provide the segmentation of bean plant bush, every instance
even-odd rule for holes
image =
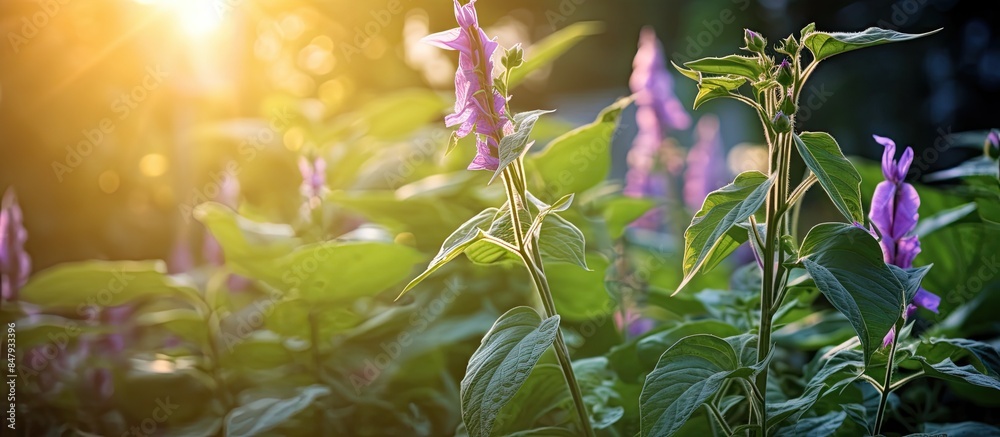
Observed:
[[[999,435],[1000,379],[997,243],[1000,238],[1000,131],[965,132],[948,137],[959,150],[975,150],[978,157],[941,172],[913,176],[914,151],[872,131],[868,146],[883,151],[880,165],[845,157],[833,133],[797,130],[797,108],[816,68],[854,50],[936,36],[873,28],[855,33],[827,32],[810,25],[776,42],[748,29],[738,53],[678,63],[666,58],[654,32],[643,30],[627,95],[610,104],[591,122],[574,128],[559,120],[555,110],[517,108],[521,83],[599,27],[590,22],[572,24],[530,47],[503,47],[480,27],[475,3],[454,1],[456,28],[428,35],[422,42],[457,53],[453,108],[442,111],[451,98],[418,88],[387,95],[333,122],[297,117],[292,122],[336,138],[349,138],[350,147],[306,148],[296,153],[302,180],[298,212],[284,221],[241,198],[239,177],[229,173],[190,214],[207,231],[197,250],[180,251],[181,261],[80,261],[32,271],[23,216],[13,189],[6,190],[0,221],[3,317],[17,344],[7,363],[16,385],[17,432],[23,435],[213,435],[704,436]],[[716,99],[735,99],[759,118],[763,162],[730,175],[718,138],[719,119],[701,108]],[[612,145],[623,124],[637,124],[624,183],[610,178]],[[838,221],[817,223],[808,209],[820,203],[839,213]],[[696,143],[685,148],[672,135],[694,125]],[[673,87],[695,86],[694,102],[681,102]]]

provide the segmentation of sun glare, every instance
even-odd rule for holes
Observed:
[[[223,20],[224,9],[220,9],[215,6],[215,2],[200,0],[135,0],[139,3],[162,6],[170,11],[174,17],[181,32],[192,37],[198,37],[205,36],[218,29]]]

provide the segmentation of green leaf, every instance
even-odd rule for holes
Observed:
[[[279,281],[269,278],[263,279],[280,290],[298,290],[300,297],[313,303],[326,301],[349,300],[372,295],[393,286],[407,277],[413,267],[422,257],[420,253],[409,247],[397,244],[376,242],[339,242],[333,241],[310,244],[302,247],[275,262],[284,271]]]
[[[631,98],[623,98],[601,111],[594,122],[577,128],[554,139],[541,151],[531,157],[530,161],[544,182],[544,192],[551,197],[557,197],[572,193],[581,193],[605,180],[610,170],[611,161],[610,152],[611,140],[617,128],[621,112],[632,102]]]
[[[470,359],[465,376],[461,382],[462,416],[471,437],[489,437],[492,432],[501,409],[511,400],[527,379],[542,354],[553,342],[557,333],[559,322],[559,315],[542,320],[532,308],[522,306],[513,308],[500,317],[483,339],[482,343]]]
[[[439,119],[443,110],[450,104],[437,93],[427,89],[416,88],[391,93],[365,104],[354,114],[347,116],[343,122],[352,125],[359,125],[365,127],[365,132],[368,137],[380,139],[392,139],[404,136],[423,127],[429,122]]]
[[[609,362],[606,357],[598,356],[575,361],[572,366],[582,393],[584,402],[587,407],[589,416],[594,429],[607,429],[623,418],[625,410],[621,404],[622,400],[616,389],[617,378],[615,373],[609,368]]]
[[[940,31],[940,29],[920,34],[908,34],[875,27],[871,27],[863,31],[851,33],[843,32],[822,32],[813,30],[803,36],[803,44],[810,50],[817,61],[825,59],[838,54],[854,50],[888,43],[906,41],[930,35]]]
[[[813,362],[809,363],[804,372],[808,381],[799,397],[778,402],[769,402],[767,406],[768,420],[771,427],[777,427],[786,420],[796,423],[824,396],[833,393],[840,393],[844,387],[854,382],[864,370],[863,357],[859,351],[847,349],[839,351],[831,356],[825,354],[817,355]]]
[[[265,398],[256,400],[248,404],[237,407],[230,412],[226,419],[226,436],[232,437],[261,435],[283,424],[287,421],[308,408],[319,398],[330,393],[329,388],[321,385],[312,385],[299,388],[296,396],[287,399]]]
[[[407,292],[426,278],[435,271],[459,255],[473,243],[481,238],[484,233],[484,227],[493,220],[494,215],[499,211],[495,208],[488,208],[467,221],[452,233],[444,242],[438,253],[431,261],[426,270],[408,284],[397,297],[397,300]]]
[[[544,219],[541,229],[538,246],[543,260],[573,264],[582,268],[588,270],[585,253],[585,238],[582,232],[572,223],[556,214],[548,214]]]
[[[803,419],[791,425],[779,429],[775,436],[778,437],[791,437],[807,435],[811,437],[824,437],[832,435],[840,428],[847,416],[846,412],[841,411],[837,412],[831,412],[821,416]]]
[[[498,146],[498,153],[500,162],[497,169],[489,182],[490,184],[505,170],[507,166],[527,152],[531,145],[528,140],[532,130],[536,122],[541,115],[554,112],[554,110],[536,110],[519,113],[514,116],[513,123],[515,127],[514,133],[504,136],[501,140]]]
[[[720,77],[705,77],[700,80],[698,86],[698,93],[695,98],[693,106],[696,110],[707,101],[722,97],[732,97],[731,92],[736,90],[746,82],[746,78],[730,76],[724,76]]]
[[[625,228],[630,224],[644,215],[656,205],[653,199],[620,196],[612,199],[605,203],[602,207],[601,213],[607,227],[608,234],[611,239],[615,239],[623,235]]]
[[[925,237],[939,230],[949,226],[964,219],[977,209],[977,205],[974,201],[938,212],[932,216],[921,219],[912,233],[920,237]]]
[[[749,334],[724,339],[711,335],[701,334],[683,338],[663,354],[654,370],[646,378],[640,397],[641,425],[641,437],[665,437],[675,435],[698,408],[712,397],[721,387],[724,381],[730,378],[749,378],[760,370],[755,367],[756,357],[756,337]]]
[[[640,361],[643,365],[647,365],[651,368],[656,364],[662,354],[680,340],[688,336],[698,334],[710,334],[722,338],[737,336],[741,331],[735,327],[722,321],[713,319],[706,319],[686,322],[666,330],[654,333],[643,338],[636,343],[636,350]]]
[[[803,132],[797,135],[793,136],[796,146],[807,167],[815,174],[820,184],[824,189],[839,211],[851,222],[864,223],[865,219],[860,190],[861,176],[851,163],[843,154],[839,146],[832,136],[823,132]]]
[[[918,362],[929,377],[957,382],[963,382],[978,386],[1000,390],[1000,351],[988,344],[966,339],[949,339],[933,338],[920,343],[914,356],[908,359]],[[968,363],[963,366],[957,363]]]
[[[990,177],[995,179],[1000,177],[1000,164],[995,160],[988,157],[982,156],[964,162],[952,168],[929,174],[923,178],[925,182],[930,182],[960,178],[964,178],[978,176],[983,176]]]
[[[495,214],[484,237],[472,243],[465,251],[467,258],[474,263],[485,265],[510,262],[515,263],[520,262],[520,257],[516,250],[515,234],[511,217],[509,203],[505,203]],[[530,224],[530,217],[525,209],[518,209],[522,232],[526,232]]]
[[[968,422],[951,423],[947,424],[925,423],[923,430],[927,435],[938,436],[944,435],[948,437],[980,437],[994,435],[1000,435],[1000,428],[980,422],[966,421]]]
[[[166,275],[166,265],[161,261],[92,261],[58,264],[35,274],[19,292],[19,300],[51,308],[73,308],[80,317],[89,316],[100,308],[117,306],[141,298],[181,297],[191,301],[199,301],[198,292]]]
[[[721,58],[715,57],[709,57],[684,63],[684,65],[690,69],[697,72],[722,75],[736,75],[750,80],[755,82],[765,71],[756,58],[748,57],[737,55],[729,55]]]
[[[904,303],[904,287],[883,260],[881,248],[872,236],[862,228],[840,223],[824,223],[813,227],[803,241],[799,251],[799,262],[804,265],[819,289],[837,310],[847,316],[858,335],[864,350],[865,364],[869,363],[872,355],[881,344],[883,338],[901,317]]]
[[[723,259],[739,245],[728,234],[739,223],[745,221],[764,204],[768,192],[775,179],[756,171],[749,171],[739,174],[734,182],[711,193],[707,196],[701,209],[693,218],[685,233],[685,245],[683,261],[684,278],[674,293],[678,292],[686,286],[698,271],[707,266],[706,271]]]
[[[595,252],[587,253],[586,261],[592,270],[588,271],[581,271],[577,265],[566,263],[553,263],[545,265],[545,274],[551,288],[554,302],[559,313],[563,320],[581,322],[609,317],[614,308],[614,301],[604,288],[605,271],[610,263],[603,257]]]
[[[198,205],[193,212],[194,217],[208,228],[212,235],[222,245],[227,267],[237,274],[248,277],[258,277],[262,272],[275,270],[274,260],[289,253],[301,244],[292,227],[285,224],[266,223],[256,222],[239,215],[230,208],[215,202],[209,202]]]
[[[138,327],[150,327],[154,326],[166,329],[184,339],[200,345],[208,344],[209,338],[208,329],[205,316],[192,309],[186,308],[174,308],[150,312],[146,312],[141,309],[133,316],[134,324]]]
[[[585,37],[601,33],[604,29],[604,24],[594,21],[573,23],[539,41],[526,50],[527,54],[523,63],[517,68],[511,71],[508,85],[511,90],[520,84],[533,72],[547,65],[570,49]]]
[[[528,378],[512,399],[501,410],[496,419],[492,435],[500,435],[505,436],[542,425],[542,421],[548,416],[561,410],[565,406],[567,401],[572,402],[561,368],[555,364],[540,364],[535,366]]]

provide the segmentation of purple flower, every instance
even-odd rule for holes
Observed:
[[[712,115],[706,115],[699,120],[695,128],[696,143],[690,150],[687,157],[687,167],[685,172],[683,196],[685,202],[690,209],[696,211],[700,209],[704,200],[710,192],[724,186],[730,181],[730,177],[725,158],[725,149],[721,140],[718,118]]]
[[[994,149],[1000,149],[1000,131],[995,130],[991,130],[987,136],[987,144]]]
[[[691,118],[684,109],[683,105],[673,91],[673,81],[667,69],[661,46],[652,28],[646,27],[641,30],[638,50],[633,61],[633,71],[629,81],[630,87],[634,94],[637,107],[651,107],[660,126],[674,130],[681,130],[686,129],[690,126]]]
[[[504,112],[506,100],[493,86],[493,65],[492,56],[499,46],[495,40],[491,40],[479,26],[474,0],[463,6],[458,0],[454,0],[455,14],[459,27],[427,36],[422,41],[444,49],[459,51],[459,64],[455,77],[456,100],[453,113],[445,117],[446,127],[459,126],[456,132],[457,137],[462,138],[473,132],[477,133],[477,155],[467,169],[473,170],[496,170],[499,165],[497,145],[503,136],[512,132],[513,126]]]
[[[326,184],[326,161],[321,157],[316,157],[312,159],[308,159],[304,157],[300,157],[298,165],[303,179],[300,189],[301,194],[309,199],[321,197]],[[234,187],[238,191],[238,181]]]
[[[920,199],[916,189],[904,180],[913,159],[913,151],[908,146],[897,163],[895,156],[896,145],[891,139],[874,135],[875,141],[884,146],[882,161],[882,171],[886,180],[878,184],[873,195],[871,210],[869,216],[872,222],[881,234],[881,245],[885,262],[903,268],[912,268],[914,260],[921,250],[917,235],[911,235],[917,224]],[[912,317],[918,306],[937,313],[941,298],[921,287],[917,292],[913,302],[908,305],[904,316],[905,320]],[[884,337],[883,346],[891,344],[895,338],[895,327]]]
[[[631,197],[664,197],[668,190],[670,174],[678,174],[682,166],[680,160],[673,159],[677,152],[670,141],[665,141],[665,131],[689,128],[691,120],[673,91],[673,81],[667,69],[660,44],[652,28],[644,28],[640,34],[639,47],[633,62],[633,71],[629,83],[637,105],[636,119],[638,132],[627,157],[629,167],[624,194]],[[633,224],[638,227],[653,230],[659,229],[663,221],[664,213],[661,207],[649,212]]]
[[[0,204],[0,290],[3,301],[16,299],[20,288],[24,286],[28,279],[31,269],[31,258],[24,248],[27,237],[27,232],[23,225],[23,217],[13,187],[7,189]]]
[[[624,315],[620,312],[614,313],[614,319],[617,327],[624,332],[627,337],[631,338],[640,336],[651,330],[655,324],[653,319],[642,317],[640,313],[631,308],[626,308]]]

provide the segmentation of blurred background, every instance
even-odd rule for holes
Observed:
[[[419,43],[420,36],[454,26],[450,1],[396,0],[370,2],[274,0],[114,0],[95,2],[68,0],[5,0],[0,3],[0,32],[5,36],[0,56],[0,191],[14,185],[24,211],[35,271],[69,260],[168,258],[178,240],[187,236],[190,206],[211,199],[228,162],[239,162],[242,194],[249,208],[276,210],[293,217],[299,207],[297,154],[309,148],[365,147],[334,130],[350,112],[390,91],[433,88],[449,102],[456,57]],[[519,42],[527,45],[577,21],[603,21],[603,32],[585,39],[549,68],[536,74],[514,95],[514,108],[555,108],[557,117],[576,123],[587,121],[615,98],[629,93],[627,84],[641,26],[654,27],[670,60],[679,61],[734,52],[742,43],[743,27],[761,31],[772,42],[814,21],[820,30],[855,31],[874,25],[914,33],[944,28],[938,35],[904,44],[874,48],[846,55],[820,67],[798,128],[833,132],[847,153],[876,160],[882,148],[870,139],[873,133],[889,136],[921,153],[949,133],[995,127],[1000,86],[1000,12],[989,2],[947,0],[809,1],[802,0],[624,1],[579,0],[481,0],[478,4],[482,24],[506,46]],[[693,114],[697,117],[710,112],[719,114],[724,147],[760,140],[753,114],[731,102],[715,101]],[[635,133],[634,118],[628,112],[616,144],[613,178],[623,178],[626,150]],[[332,189],[378,188],[384,181],[337,177],[337,165],[326,169]],[[928,161],[932,169],[948,167],[968,157],[957,150]],[[689,107],[696,87],[678,80],[676,92]],[[415,97],[413,105],[439,105]]]

